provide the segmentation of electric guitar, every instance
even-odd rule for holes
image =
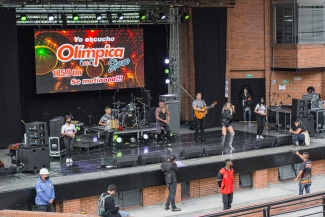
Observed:
[[[214,103],[207,107],[203,107],[201,108],[206,110],[204,111],[199,111],[195,110],[194,115],[195,113],[195,117],[198,119],[202,119],[208,112],[208,108],[209,109],[216,105],[217,103],[218,102],[214,102]]]

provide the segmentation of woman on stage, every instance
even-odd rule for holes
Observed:
[[[248,126],[252,126],[254,124],[251,124],[251,110],[250,106],[251,100],[251,96],[248,92],[247,88],[245,87],[241,96],[241,101],[243,113],[244,124],[247,124]],[[246,121],[246,113],[248,113],[248,123]]]
[[[63,140],[65,145],[66,153],[65,152],[66,159],[66,163],[71,163],[73,162],[72,158],[73,156],[73,152],[75,141],[75,135],[77,131],[74,124],[71,124],[71,117],[67,115],[64,118],[65,122],[65,126],[64,124],[61,129],[61,133],[64,137]]]
[[[262,135],[264,128],[266,120],[267,110],[266,103],[265,105],[264,97],[262,97],[261,96],[260,101],[256,106],[254,112],[256,113],[256,117],[258,125],[257,130],[257,134],[256,138],[259,139],[263,139],[264,137]]]
[[[234,150],[232,144],[235,133],[232,126],[231,126],[233,115],[233,114],[235,111],[235,106],[234,106],[229,102],[228,102],[223,106],[222,111],[222,117],[221,121],[222,131],[221,143],[222,147],[224,147],[227,131],[228,130],[230,134],[229,147],[232,149],[230,150]]]

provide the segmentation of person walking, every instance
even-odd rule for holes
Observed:
[[[310,189],[312,182],[311,178],[312,174],[312,163],[309,159],[309,153],[307,152],[303,152],[302,156],[299,152],[300,151],[296,151],[295,154],[299,156],[303,161],[300,166],[299,172],[297,176],[294,180],[294,181],[298,181],[299,179],[299,195],[303,195],[304,188],[306,193],[307,194],[311,193],[310,192]]]
[[[226,210],[231,208],[231,205],[233,201],[234,183],[234,172],[232,160],[229,159],[225,160],[225,167],[218,171],[217,180],[220,190],[220,191],[222,194],[223,209]]]
[[[52,183],[49,178],[49,172],[46,168],[42,168],[39,173],[39,178],[35,186],[36,192],[35,203],[38,207],[40,212],[54,212],[53,202],[55,198],[55,194],[54,187]]]

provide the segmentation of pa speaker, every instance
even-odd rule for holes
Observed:
[[[124,157],[117,157],[114,161],[114,163],[117,168],[126,167],[136,166],[138,165],[139,155],[135,154],[131,154],[133,155],[128,155]]]
[[[279,136],[276,138],[276,142],[277,146],[286,145],[291,145],[292,143],[292,136],[290,135],[286,135],[288,136]]]
[[[260,139],[259,142],[259,149],[273,147],[276,142],[276,138],[274,137],[267,137],[263,139]]]
[[[64,126],[64,117],[56,117],[58,118],[53,118],[55,119],[50,120],[50,136],[53,137],[57,137],[61,136],[61,129],[63,124]]]
[[[204,151],[204,147],[198,146],[197,147],[193,147],[187,148],[183,150],[179,153],[180,157],[184,159],[195,158],[199,158],[203,155]]]
[[[50,167],[49,148],[47,147],[31,147],[27,149],[21,149],[19,159],[20,157],[20,163],[23,163],[24,165],[24,170],[27,171],[34,171],[39,170],[43,168],[48,168]]]
[[[160,158],[161,154],[160,151],[155,151],[157,152],[146,153],[148,154],[143,154],[141,155],[141,159],[142,165],[144,165],[150,163],[158,163],[160,162]]]
[[[218,155],[222,154],[222,151],[223,149],[221,145],[212,145],[210,146],[205,146],[204,150],[204,154],[206,157],[212,155]]]
[[[166,101],[166,106],[167,106],[170,113],[170,117],[169,126],[170,129],[173,134],[179,134],[180,132],[180,116],[179,101]]]

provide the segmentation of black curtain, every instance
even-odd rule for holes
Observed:
[[[31,27],[18,27],[19,55],[20,60],[19,64],[21,92],[22,117],[25,122],[40,121],[48,121],[56,116],[61,116],[72,113],[74,119],[82,122],[86,125],[90,124],[88,115],[82,112],[78,107],[96,118],[91,119],[91,124],[97,124],[100,118],[104,113],[104,107],[109,106],[113,107],[112,102],[112,98],[116,90],[87,91],[68,93],[40,94],[36,94],[36,84],[34,44],[34,32],[35,26]],[[165,55],[167,52],[166,29],[164,25],[158,25],[156,26],[147,26],[143,27],[144,31],[144,42],[145,54],[144,58],[145,72],[145,79],[146,89],[150,90],[153,99],[151,104],[157,105],[158,101],[158,95],[167,93],[168,88],[165,84],[164,66],[163,63]],[[129,89],[120,89],[115,96],[116,101],[124,102],[127,104],[131,102],[131,93],[137,97],[141,97],[141,88],[131,88]]]
[[[227,8],[193,8],[192,11],[194,53],[195,75],[195,86],[196,92],[202,92],[202,97],[208,105],[209,105],[215,101],[219,102],[217,106],[210,110],[207,116],[206,125],[207,128],[212,127],[219,126],[221,117],[221,111],[222,107],[225,102],[225,84],[226,62],[226,41],[227,19]]]
[[[17,37],[16,16],[16,12],[14,8],[0,8],[0,45],[1,49],[0,54],[0,125],[0,148],[6,148],[10,143],[21,142],[22,138],[21,126],[22,126],[20,110],[20,96],[19,79],[18,56],[18,44]]]

